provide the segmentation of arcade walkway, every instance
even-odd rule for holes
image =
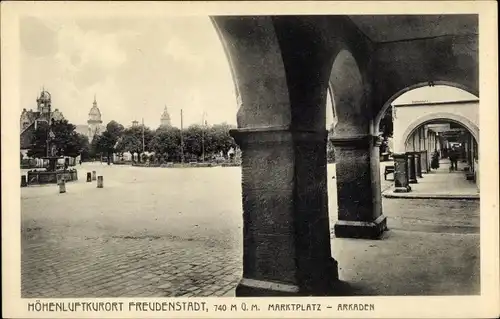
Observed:
[[[441,159],[439,168],[428,173],[424,173],[422,178],[418,178],[418,184],[411,184],[412,191],[407,193],[395,193],[393,187],[383,192],[383,196],[389,198],[419,198],[442,199],[479,199],[479,190],[474,181],[466,180],[464,168],[466,164],[459,161],[458,164],[458,171],[449,172],[450,162],[448,159]]]

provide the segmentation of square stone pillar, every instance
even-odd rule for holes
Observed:
[[[336,180],[337,186],[338,220],[334,227],[336,237],[363,238],[375,239],[380,237],[387,228],[386,223],[386,217],[382,214],[381,194],[379,152],[380,141],[378,137],[370,135],[347,137],[335,137],[331,139],[335,149],[336,161]]]
[[[409,152],[405,153],[407,154],[409,173],[408,175],[409,177],[409,183],[412,184],[418,183],[417,178],[417,171],[416,158],[414,154],[414,152]]]
[[[332,294],[338,281],[337,263],[331,256],[326,167],[326,140],[327,132],[303,132],[292,131],[287,127],[275,127],[258,129],[240,129],[230,131],[242,151],[242,180],[243,224],[243,277],[236,289],[236,296],[266,296],[327,295]]]
[[[419,178],[423,178],[422,172],[421,157],[421,153],[422,152],[416,151],[414,152],[413,152],[415,160],[416,168],[416,176]]]
[[[421,165],[421,169],[422,173],[428,173],[429,171],[429,167],[428,152],[425,150],[424,150],[420,152]]]
[[[395,169],[394,174],[395,192],[399,193],[404,192],[410,192],[411,188],[409,184],[409,176],[408,157],[406,153],[394,153],[393,156]]]

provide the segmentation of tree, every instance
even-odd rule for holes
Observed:
[[[224,123],[209,128],[198,125],[192,125],[182,131],[184,146],[184,152],[186,160],[198,160],[202,155],[204,150],[207,158],[212,154],[221,152],[225,154],[232,148],[236,148],[236,144],[233,138],[229,135],[229,130],[234,127]],[[146,128],[145,133],[146,150],[155,152],[157,161],[168,161],[177,162],[181,160],[181,132],[178,128],[172,127],[159,127],[156,131],[152,132]],[[137,152],[139,155],[142,151],[142,127],[133,127],[125,129],[122,138],[119,140],[117,148],[120,151],[129,151],[132,153]]]
[[[122,136],[124,131],[124,127],[120,124],[115,121],[110,121],[106,126],[106,130],[100,135],[95,136],[92,142],[92,152],[94,156],[98,154],[105,154],[107,158],[107,163],[110,164],[112,157],[116,150],[118,142]]]
[[[81,158],[82,161],[90,158],[90,152],[91,152],[90,148],[90,144],[87,136],[83,134],[77,133],[78,144],[81,146],[80,152]]]
[[[106,131],[101,135],[96,137],[96,148],[98,153],[105,154],[107,158],[107,162],[109,166],[111,159],[112,155],[114,152],[114,147],[116,142],[110,132]]]
[[[381,154],[382,154],[390,151],[389,146],[388,139],[392,137],[393,135],[393,125],[392,110],[392,106],[386,110],[386,111],[380,122],[379,126],[381,134],[382,142],[379,148],[380,155]]]
[[[101,136],[98,141],[99,148],[102,149],[103,153],[107,154],[107,160],[108,166],[110,163],[114,152],[115,154],[115,150],[117,143],[121,137],[124,131],[124,127],[120,124],[115,121],[111,121],[107,124],[106,129]]]
[[[98,145],[99,135],[95,135],[93,138],[91,143],[90,144],[90,148],[89,157],[93,159],[95,159],[97,158],[100,151],[98,149]]]
[[[382,137],[385,139],[393,136],[393,127],[392,110],[392,106],[387,109],[387,110],[381,120],[379,125],[379,129],[382,134]]]
[[[143,131],[141,125],[136,127],[131,127],[124,129],[121,137],[118,141],[116,146],[116,150],[121,153],[125,152],[136,153],[140,154],[143,152],[142,133]],[[149,145],[154,135],[152,131],[146,127],[144,129],[144,150],[149,152]],[[139,161],[141,158],[139,155]]]
[[[109,134],[110,137],[116,142],[122,135],[124,131],[124,126],[113,120],[106,125],[106,130]]]
[[[52,120],[50,127],[44,122],[37,123],[37,128],[33,135],[33,142],[28,152],[28,156],[33,157],[43,157],[47,155],[47,142],[49,129],[53,132],[54,138],[49,141],[50,145],[54,145],[58,155],[61,156],[61,155],[75,157],[79,155],[85,147],[85,142],[77,132],[75,132],[75,126],[66,120],[57,120],[59,121]]]
[[[166,161],[176,161],[180,159],[181,150],[180,149],[180,129],[173,127],[160,127],[155,131],[154,135],[149,144],[149,149],[159,155],[162,154],[163,160]]]
[[[218,124],[211,127],[208,132],[208,145],[210,152],[217,153],[222,152],[225,156],[231,148],[236,148],[237,146],[233,138],[229,133],[230,129],[235,128],[227,123],[221,123],[223,124]]]
[[[203,128],[199,125],[191,125],[183,132],[184,146],[184,151],[188,158],[196,159],[202,155],[202,148]]]

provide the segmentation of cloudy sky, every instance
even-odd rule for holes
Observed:
[[[157,128],[164,105],[168,107],[174,125],[180,126],[180,110],[183,109],[185,125],[202,122],[202,114],[206,111],[206,119],[211,124],[224,122],[236,124],[236,100],[229,66],[219,39],[208,17],[195,17],[143,18],[59,18],[43,19],[32,17],[23,17],[20,22],[21,42],[21,108],[36,108],[36,98],[42,87],[52,93],[52,107],[61,110],[67,119],[74,124],[85,124],[96,93],[104,124],[113,119],[127,126],[134,120],[144,118],[145,124]],[[452,89],[443,89],[436,87],[415,90],[401,97],[399,101],[446,99],[458,97],[469,98],[469,94]],[[331,106],[328,102],[327,126],[333,121]]]
[[[163,19],[137,19],[123,18],[99,19],[77,19],[41,20],[33,17],[21,19],[21,108],[35,108],[37,95],[43,85],[52,95],[53,108],[59,108],[72,123],[85,124],[95,94],[105,123],[113,119],[125,125],[136,119],[144,118],[145,124],[156,127],[165,104],[168,108],[174,125],[180,125],[180,111],[182,107],[186,124],[201,123],[203,111],[207,111],[207,120],[212,123],[236,123],[236,102],[230,70],[222,46],[208,17],[190,17]]]

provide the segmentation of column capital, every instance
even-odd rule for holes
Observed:
[[[239,145],[244,144],[244,145],[259,144],[268,144],[297,143],[326,142],[328,130],[314,131],[296,130],[287,125],[288,126],[275,126],[251,128],[230,129],[230,134]]]
[[[365,134],[363,135],[356,135],[341,137],[334,137],[330,138],[330,140],[334,146],[342,147],[355,148],[366,148],[370,146],[378,147],[382,144],[382,139],[378,136],[373,135],[369,134]]]

